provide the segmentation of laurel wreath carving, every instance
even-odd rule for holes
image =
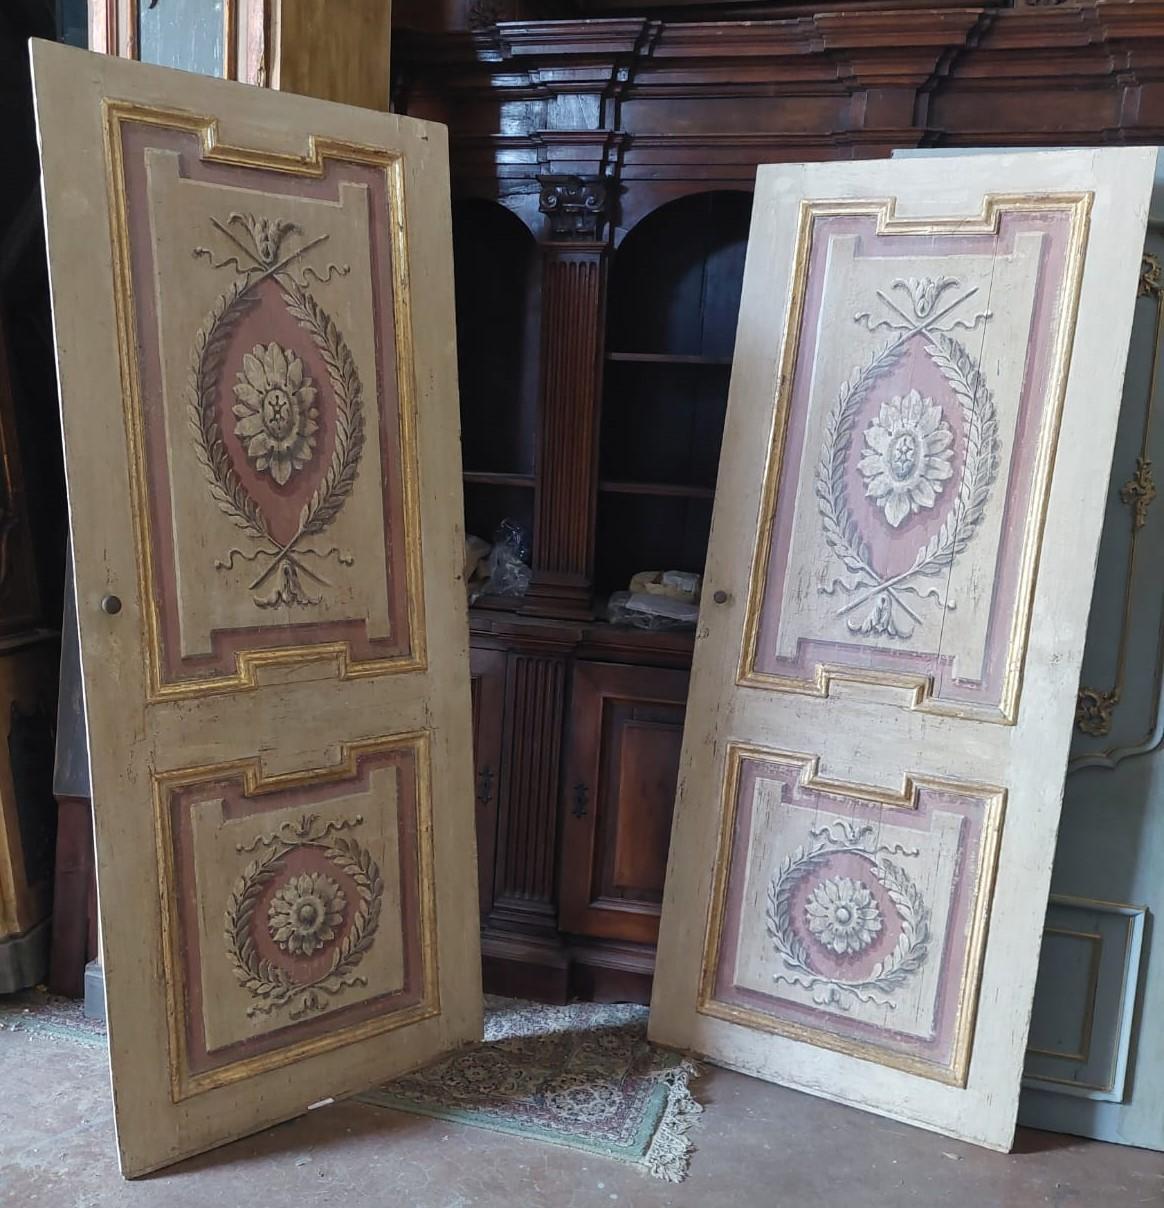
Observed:
[[[258,505],[246,490],[234,467],[224,441],[215,403],[224,358],[234,327],[254,295],[248,295],[245,281],[238,280],[218,297],[194,338],[187,395],[189,422],[194,435],[196,453],[203,468],[213,497],[221,509],[236,525],[260,539],[270,539],[267,524]]]
[[[334,321],[308,291],[288,276],[281,280],[282,295],[290,313],[312,337],[328,372],[336,400],[334,449],[328,468],[321,482],[301,512],[297,538],[319,535],[332,523],[353,489],[365,441],[362,388],[351,352]]]
[[[997,413],[991,392],[977,363],[958,341],[945,333],[931,332],[925,351],[950,385],[963,416],[964,452],[958,490],[941,526],[917,552],[911,565],[899,574],[884,577],[872,565],[868,545],[848,504],[845,473],[858,413],[873,383],[896,363],[906,346],[900,338],[889,342],[841,385],[835,402],[826,419],[814,487],[826,542],[846,572],[820,588],[829,594],[839,586],[853,597],[838,610],[838,616],[873,600],[873,612],[863,624],[848,623],[852,632],[885,634],[892,637],[909,637],[913,631],[898,628],[892,618],[892,605],[897,605],[917,623],[921,617],[902,597],[901,592],[937,597],[945,609],[954,607],[935,587],[920,589],[912,580],[935,577],[950,567],[967,546],[982,521],[1001,460]]]
[[[899,846],[875,845],[873,829],[836,821],[827,827],[810,831],[811,844],[800,846],[784,858],[767,888],[766,930],[787,971],[775,974],[773,980],[810,990],[816,1003],[849,1010],[855,1001],[896,1009],[892,994],[922,969],[928,956],[930,939],[930,913],[918,886],[891,857],[895,855],[916,856],[919,852]],[[813,968],[810,950],[797,933],[792,916],[792,897],[803,879],[826,864],[835,854],[856,854],[868,860],[870,870],[884,888],[897,913],[902,930],[893,950],[864,977],[852,979],[825,976]]]
[[[247,1008],[248,1017],[269,1013],[298,1000],[289,1013],[291,1020],[327,1008],[327,999],[354,985],[367,985],[367,978],[355,971],[373,943],[379,926],[384,887],[380,869],[369,851],[347,835],[331,835],[333,830],[356,825],[363,820],[320,825],[318,818],[308,815],[292,828],[263,837],[242,850],[252,850],[261,844],[269,849],[248,864],[228,895],[224,929],[226,951],[237,981],[257,1000]],[[283,871],[288,853],[306,847],[317,848],[338,869],[347,875],[357,890],[358,904],[350,924],[333,953],[328,971],[308,982],[298,982],[286,968],[259,955],[253,936],[254,913],[269,884]]]
[[[194,337],[187,387],[187,411],[197,456],[214,499],[222,512],[238,527],[267,546],[261,552],[271,559],[250,587],[256,590],[277,570],[283,570],[282,584],[268,597],[254,597],[259,607],[320,602],[303,594],[297,573],[304,568],[295,555],[319,551],[300,549],[300,542],[323,533],[335,520],[355,486],[366,438],[362,385],[353,355],[336,323],[307,289],[307,276],[298,281],[291,272],[269,268],[256,278],[249,269],[218,296]],[[325,473],[300,513],[298,529],[288,542],[281,543],[272,536],[267,519],[237,473],[224,440],[218,414],[218,392],[225,355],[239,318],[256,299],[253,286],[268,274],[278,283],[287,311],[311,337],[326,368],[335,399],[333,452]],[[218,568],[232,568],[237,551],[232,550]],[[349,565],[352,557],[341,555],[340,562]],[[311,578],[325,582],[312,572]]]

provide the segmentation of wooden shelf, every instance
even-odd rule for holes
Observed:
[[[714,488],[694,485],[617,481],[599,481],[598,488],[600,492],[615,494],[625,494],[713,500]]]
[[[471,484],[523,488],[532,488],[534,484],[534,476],[529,474],[499,473],[472,471],[466,471],[462,473],[463,482]]]
[[[713,367],[731,367],[732,357],[713,357],[700,355],[636,352],[611,352],[606,355],[607,362],[702,366]]]

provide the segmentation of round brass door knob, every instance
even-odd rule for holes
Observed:
[[[113,594],[107,594],[102,599],[100,605],[103,611],[109,615],[116,615],[122,610],[122,602],[118,596]]]

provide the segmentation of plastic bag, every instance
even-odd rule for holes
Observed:
[[[529,534],[514,521],[506,519],[499,526],[495,534],[495,542],[486,562],[489,577],[488,590],[490,594],[505,596],[523,596],[527,591],[533,574],[528,564],[530,557]]]

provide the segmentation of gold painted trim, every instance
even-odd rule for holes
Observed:
[[[1114,678],[1111,689],[1098,689],[1081,685],[1077,693],[1075,727],[1080,733],[1093,737],[1105,737],[1111,733],[1114,711],[1122,699],[1125,683],[1135,576],[1138,562],[1140,536],[1157,493],[1152,470],[1151,439],[1158,380],[1161,338],[1164,333],[1164,267],[1157,256],[1145,251],[1142,258],[1137,298],[1153,298],[1155,310],[1154,330],[1149,370],[1148,387],[1140,445],[1134,472],[1119,490],[1119,499],[1130,511],[1130,541],[1123,593],[1123,604]],[[1085,758],[1110,758],[1117,749],[1114,744],[1100,751],[1083,753]],[[1150,740],[1154,725],[1133,747]],[[1157,665],[1156,680],[1161,676]]]
[[[696,1011],[741,1027],[760,1030],[946,1084],[965,1087],[969,1069],[994,884],[996,879],[1007,794],[1001,787],[907,773],[900,793],[818,777],[819,757],[729,742],[725,754],[725,771],[719,805],[721,821],[706,926]],[[979,849],[979,873],[973,893],[955,1021],[952,1058],[948,1066],[890,1051],[873,1042],[856,1040],[818,1028],[778,1018],[758,1010],[724,1002],[715,997],[715,984],[720,960],[728,883],[734,851],[734,838],[742,764],[746,759],[800,768],[799,786],[839,795],[867,805],[915,809],[920,788],[982,798],[986,803]]]
[[[777,390],[763,482],[737,680],[738,686],[824,697],[829,697],[833,681],[904,688],[912,694],[902,707],[932,714],[1013,725],[1017,717],[1050,484],[1072,355],[1093,198],[1092,192],[1053,194],[986,194],[979,216],[898,218],[896,198],[819,201],[805,199],[800,202],[787,316],[784,331]],[[815,220],[847,215],[875,217],[877,235],[997,234],[1004,213],[1043,213],[1053,210],[1071,212],[1071,228],[1064,274],[1064,289],[1046,391],[1050,405],[1045,408],[1032,476],[1032,487],[1020,560],[1020,572],[1000,702],[997,707],[947,701],[935,696],[933,675],[882,672],[835,664],[818,664],[812,679],[797,679],[756,669],[761,609],[767,581],[776,511],[799,349]]]
[[[256,689],[258,669],[274,665],[298,665],[334,657],[340,680],[427,670],[418,454],[416,445],[417,409],[403,154],[309,134],[305,155],[260,151],[221,142],[217,118],[105,98],[102,102],[119,356],[131,482],[131,503],[137,552],[138,587],[145,627],[147,703]],[[409,654],[362,660],[353,658],[349,641],[235,651],[235,673],[201,679],[162,680],[161,623],[151,532],[143,408],[135,326],[136,311],[129,246],[122,127],[130,121],[200,136],[204,161],[322,179],[328,160],[373,166],[384,170],[388,194],[404,525],[396,543],[404,568]]]
[[[1028,1046],[1026,1053],[1058,1060],[1069,1061],[1085,1064],[1090,1060],[1090,1055],[1104,938],[1100,933],[1078,931],[1065,928],[1045,927],[1043,933],[1044,941],[1050,934],[1088,942],[1091,946],[1086,1004],[1080,1030],[1080,1052],[1071,1053]]]
[[[340,759],[336,765],[270,776],[263,775],[259,756],[221,763],[184,768],[151,775],[160,904],[163,980],[165,985],[171,1099],[174,1103],[422,1021],[440,1014],[431,778],[431,747],[429,731],[417,731],[341,744]],[[169,797],[175,789],[226,778],[242,779],[244,797],[260,796],[292,788],[341,782],[357,777],[360,757],[391,751],[412,751],[415,761],[417,832],[417,862],[422,995],[419,1002],[399,1011],[380,1015],[345,1028],[197,1074],[189,1074],[186,1042],[187,992],[181,958],[179,909]]]

